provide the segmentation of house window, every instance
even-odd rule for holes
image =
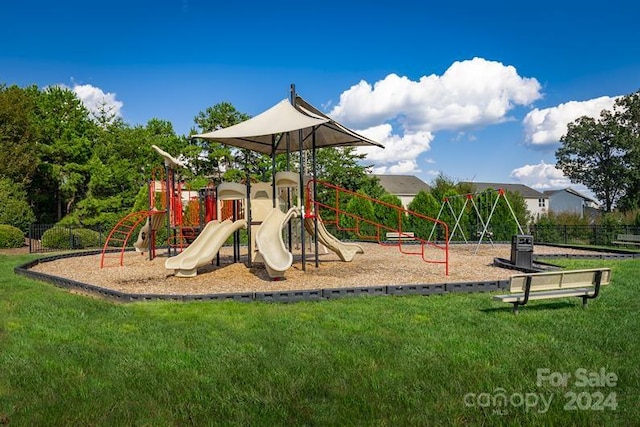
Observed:
[[[542,198],[539,198],[538,201],[538,206],[541,208],[545,208],[546,206],[546,199]]]

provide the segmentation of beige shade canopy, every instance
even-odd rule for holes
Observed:
[[[382,145],[354,132],[333,120],[305,101],[297,95],[295,107],[286,99],[260,114],[236,125],[206,133],[194,135],[191,137],[209,140],[223,144],[271,155],[300,150],[301,146],[303,150],[309,150],[314,148],[313,136],[315,132],[315,148],[342,146],[356,146],[371,145],[385,148]],[[283,136],[289,133],[288,144]]]

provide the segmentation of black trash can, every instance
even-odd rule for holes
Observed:
[[[532,268],[533,242],[533,235],[512,235],[511,252],[511,263],[517,267]]]

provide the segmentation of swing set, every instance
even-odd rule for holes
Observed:
[[[520,234],[524,234],[522,227],[506,195],[504,189],[498,189],[497,196],[493,202],[486,220],[485,221],[476,201],[476,197],[491,194],[496,191],[491,189],[481,192],[471,193],[464,195],[457,195],[444,198],[435,221],[439,221],[446,207],[449,211],[455,220],[455,223],[451,230],[448,243],[450,244],[457,230],[466,244],[470,244],[461,224],[461,222],[468,206],[471,206],[476,215],[479,222],[480,228],[477,233],[478,239],[474,253],[476,254],[484,238],[487,237],[493,248],[493,234],[489,228],[490,223],[500,199],[504,200],[518,228]],[[458,213],[456,213],[450,199],[460,198],[464,196],[464,202]],[[435,223],[427,240],[430,242],[435,232]]]

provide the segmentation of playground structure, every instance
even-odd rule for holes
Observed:
[[[273,183],[263,182],[241,184],[227,182],[201,190],[197,200],[202,208],[194,209],[205,222],[186,221],[183,211],[182,182],[176,179],[177,161],[165,160],[165,180],[151,179],[149,187],[149,209],[127,215],[112,230],[103,249],[101,268],[109,258],[118,259],[121,267],[128,240],[144,221],[133,247],[139,252],[147,252],[152,260],[156,255],[156,234],[166,220],[169,232],[166,244],[169,253],[164,268],[174,271],[176,277],[195,277],[198,268],[212,262],[223,246],[231,240],[234,247],[234,263],[240,258],[240,230],[247,230],[248,240],[249,265],[254,262],[263,263],[271,279],[280,280],[293,263],[291,218],[299,218],[307,236],[311,236],[318,268],[318,255],[323,247],[337,254],[342,261],[349,262],[364,251],[359,243],[341,241],[328,231],[327,226],[335,226],[336,230],[354,233],[359,240],[373,241],[386,246],[396,246],[403,254],[420,255],[425,262],[443,264],[448,276],[448,239],[442,243],[430,242],[423,237],[414,236],[409,243],[401,239],[390,243],[385,237],[387,232],[409,235],[402,229],[407,215],[434,222],[448,236],[446,224],[421,215],[318,180],[306,179],[306,206],[302,209],[302,199],[299,194],[299,178],[297,173],[288,171],[276,172]],[[373,204],[383,205],[398,217],[394,224],[384,224],[352,214],[342,209],[345,201],[354,198],[363,198]],[[329,204],[317,201],[317,187],[328,189],[336,197]],[[443,254],[436,259],[427,257],[426,247],[436,248]],[[343,227],[344,218],[350,218],[354,226]],[[115,244],[120,246],[115,255],[109,249]],[[364,228],[373,229],[374,233],[367,233]],[[157,182],[163,183],[157,192]],[[193,206],[195,201],[189,198],[189,203]],[[284,235],[289,237],[286,246]]]
[[[210,191],[210,200],[199,206],[216,206],[216,215],[207,215],[195,226],[188,228],[184,222],[180,180],[176,179],[177,170],[185,165],[158,147],[152,146],[165,160],[165,203],[160,210],[150,205],[149,210],[133,214],[116,225],[105,242],[101,262],[101,268],[115,244],[120,247],[118,255],[121,266],[128,239],[143,221],[147,220],[138,237],[146,244],[140,246],[141,250],[148,249],[150,259],[155,255],[155,233],[160,221],[154,221],[154,216],[164,214],[167,219],[168,252],[167,269],[173,269],[178,277],[192,277],[197,274],[197,268],[211,261],[222,245],[233,236],[234,263],[240,255],[239,231],[246,228],[248,236],[248,265],[263,261],[271,279],[281,279],[292,263],[291,218],[300,218],[300,240],[302,271],[306,269],[306,239],[312,234],[315,247],[315,266],[319,265],[319,244],[333,251],[344,261],[351,261],[355,255],[363,253],[362,247],[355,243],[342,242],[330,233],[324,225],[335,225],[338,230],[353,233],[359,239],[376,241],[387,246],[397,246],[403,254],[420,255],[425,262],[444,264],[445,274],[449,275],[448,244],[448,228],[446,223],[316,180],[316,149],[323,147],[366,145],[382,147],[381,145],[350,130],[331,119],[296,95],[292,84],[291,102],[283,101],[259,115],[233,126],[193,136],[270,155],[272,159],[272,183],[251,183],[248,178],[245,184],[222,183]],[[410,234],[403,231],[403,224],[408,215],[441,227],[445,243],[430,241],[424,236],[414,236],[411,246],[401,238],[394,242],[387,242],[384,237],[390,231],[404,238]],[[397,219],[393,223],[381,224],[370,218],[363,218],[344,210],[343,200],[363,197],[369,202],[394,211]],[[299,173],[289,171],[289,153],[298,149],[300,161],[306,149],[312,152],[313,176],[306,179],[301,166]],[[334,203],[318,201],[316,190],[318,186],[329,186],[335,195]],[[287,171],[276,173],[276,155],[287,153]],[[230,203],[232,214],[226,215],[220,211],[221,203]],[[426,250],[435,248],[440,255],[433,258]],[[283,231],[289,232],[288,248],[283,239]]]
[[[213,220],[207,223],[204,229],[191,244],[175,257],[168,258],[165,263],[165,269],[174,270],[177,277],[192,277],[197,275],[197,268],[211,262],[225,242],[236,232],[249,226],[249,246],[250,262],[263,262],[271,279],[282,279],[287,269],[291,267],[293,256],[284,243],[282,230],[288,224],[290,219],[298,215],[300,206],[285,206],[286,212],[281,211],[281,206],[286,200],[278,195],[297,185],[297,175],[289,172],[278,172],[275,178],[277,198],[273,198],[273,189],[270,183],[263,182],[254,184],[222,183],[217,186],[217,201],[222,202],[229,200],[239,202],[240,212],[233,220],[227,219],[223,221]],[[222,218],[221,211],[217,217]]]
[[[486,236],[493,247],[493,234],[489,227],[497,206],[500,200],[504,200],[515,223],[520,234],[524,234],[522,227],[503,189],[496,190],[486,190],[482,192],[471,193],[463,195],[446,197],[443,200],[435,220],[440,220],[446,207],[451,214],[455,221],[454,225],[448,238],[449,244],[458,230],[466,245],[470,243],[461,224],[464,215],[469,208],[474,213],[480,227],[476,233],[478,238],[474,252],[477,254],[479,247]],[[497,195],[491,204],[490,209],[487,215],[482,214],[476,199],[491,194]],[[458,212],[456,212],[450,201],[455,198],[464,198],[464,202]],[[435,222],[427,241],[431,241],[436,233],[436,228]]]
[[[182,163],[160,148],[154,145],[151,147],[164,158],[164,168],[153,168],[148,183],[148,209],[130,213],[119,221],[110,232],[105,240],[100,263],[100,267],[122,266],[124,254],[133,235],[137,232],[137,239],[133,245],[134,249],[142,254],[147,253],[150,260],[155,258],[157,246],[156,236],[159,230],[166,225],[167,239],[162,245],[175,252],[183,250],[200,232],[206,223],[220,217],[219,210],[223,215],[231,216],[234,206],[226,203],[222,209],[216,209],[215,193],[211,187],[201,189],[197,193],[188,189],[184,191],[184,182],[178,177],[178,168],[184,167]]]

